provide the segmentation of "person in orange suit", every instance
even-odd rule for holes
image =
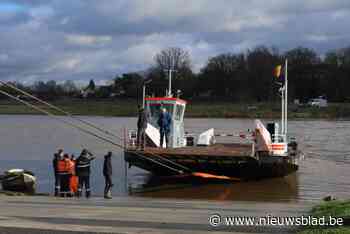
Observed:
[[[61,197],[71,196],[70,185],[70,180],[71,176],[74,171],[74,165],[72,161],[70,159],[68,154],[63,155],[63,159],[59,160],[58,165],[58,171],[60,175],[61,181],[61,189],[60,193]]]
[[[71,169],[70,186],[70,190],[72,194],[72,195],[76,195],[78,191],[78,182],[79,184],[78,178],[75,173],[75,165],[76,163],[74,155],[71,155],[71,159],[70,159],[72,163],[71,162],[71,167],[70,171]]]

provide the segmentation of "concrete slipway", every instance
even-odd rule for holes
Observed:
[[[110,200],[105,200],[101,198],[81,199],[73,198],[69,199],[48,197],[43,196],[37,197],[20,196],[16,197],[0,196],[0,233],[125,233],[226,233],[230,232],[239,233],[294,233],[297,227],[259,227],[235,226],[227,227],[223,226],[211,227],[208,222],[209,216],[216,213],[225,216],[253,216],[257,217],[269,215],[276,216],[298,216],[306,213],[311,207],[312,203],[280,203],[248,202],[229,202],[191,201],[121,197],[117,197]]]

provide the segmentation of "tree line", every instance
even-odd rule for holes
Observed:
[[[289,100],[298,99],[302,102],[306,102],[311,98],[323,96],[334,102],[345,102],[350,101],[350,96],[348,90],[350,83],[350,48],[339,49],[330,51],[324,55],[319,55],[312,49],[300,47],[281,53],[275,48],[268,48],[264,46],[260,46],[242,53],[223,53],[210,58],[197,74],[193,72],[189,53],[181,48],[168,48],[157,54],[154,59],[154,65],[145,72],[124,74],[115,78],[115,84],[128,90],[127,95],[135,97],[140,94],[136,91],[144,79],[153,79],[148,88],[148,94],[157,96],[163,95],[168,82],[168,68],[175,69],[173,85],[174,90],[181,90],[182,97],[189,99],[199,99],[218,100],[238,102],[267,102],[279,100],[278,91],[283,78],[279,79],[273,76],[273,71],[276,66],[284,64],[285,59],[288,59]]]
[[[289,100],[298,99],[304,102],[314,97],[325,96],[329,101],[338,102],[345,102],[350,101],[350,96],[348,90],[350,86],[350,47],[330,51],[324,55],[317,54],[313,49],[300,47],[281,53],[275,48],[271,48],[260,46],[241,53],[222,53],[208,59],[205,65],[196,74],[193,70],[192,60],[189,52],[181,48],[166,48],[154,57],[154,64],[145,71],[132,72],[115,76],[109,85],[97,87],[92,79],[86,87],[78,88],[73,81],[67,81],[62,84],[58,84],[54,81],[39,81],[30,86],[16,83],[20,87],[28,90],[35,94],[44,98],[75,97],[98,98],[141,98],[141,88],[144,80],[153,80],[147,86],[147,95],[164,96],[168,83],[168,69],[174,69],[172,86],[174,93],[181,93],[181,98],[192,99],[211,100],[239,102],[271,102],[279,100],[278,93],[280,80],[273,76],[273,69],[279,64],[283,65],[285,59],[288,59]]]

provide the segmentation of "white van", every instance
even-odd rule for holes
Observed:
[[[321,96],[318,98],[316,98],[309,100],[308,105],[316,107],[326,107],[328,106],[328,102],[326,98]]]

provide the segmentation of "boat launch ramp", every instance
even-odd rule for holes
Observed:
[[[32,197],[24,196],[18,197],[0,196],[0,233],[143,233],[230,233],[295,233],[298,227],[284,226],[230,226],[220,225],[216,227],[209,225],[209,217],[214,214],[225,216],[247,216],[262,217],[268,215],[284,217],[289,216],[299,216],[306,213],[310,208],[312,204],[306,203],[281,203],[259,202],[226,202],[210,201],[157,199],[118,197],[108,201],[102,198],[80,199],[68,199],[48,197]]]

